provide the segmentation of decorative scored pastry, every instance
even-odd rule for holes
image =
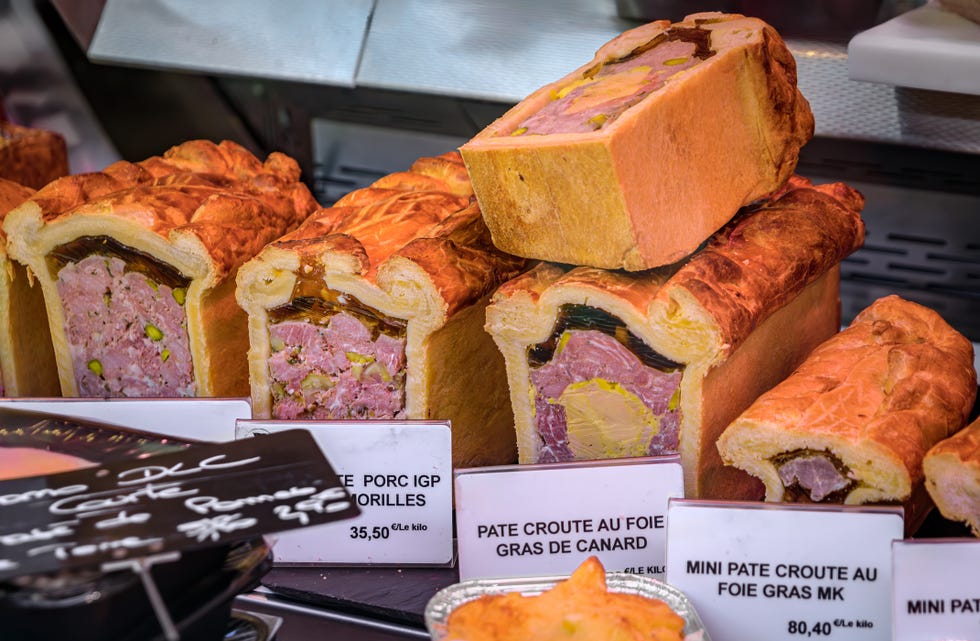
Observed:
[[[854,319],[853,324],[818,347],[793,375],[759,398],[727,428],[717,444],[723,460],[761,479],[766,487],[766,500],[856,504],[908,501],[923,481],[923,458],[930,447],[964,427],[978,391],[972,344],[930,309],[893,295],[877,300]]]
[[[816,187],[796,177],[778,195],[741,213],[686,262],[638,274],[543,263],[500,287],[487,311],[487,327],[506,358],[521,463],[531,463],[680,453],[687,497],[756,498],[762,495],[757,481],[722,464],[714,444],[719,433],[752,401],[791,372],[813,348],[838,330],[840,321],[838,262],[862,244],[865,230],[859,214],[864,198],[841,183]]]
[[[980,537],[980,418],[950,437],[939,442],[928,451],[923,461],[923,470],[925,477],[925,487],[943,516],[951,520],[964,522],[969,525],[974,535]]]
[[[68,160],[66,144],[63,137],[55,132],[19,126],[9,122],[0,121],[0,177],[38,190],[49,182],[68,174]]]
[[[248,311],[251,346],[249,353],[253,414],[259,418],[294,419],[451,419],[455,466],[512,462],[516,453],[502,358],[482,328],[487,297],[501,282],[519,273],[525,262],[494,249],[458,153],[418,160],[409,171],[388,175],[369,187],[352,192],[331,207],[312,216],[299,229],[273,242],[239,271],[237,300]]]
[[[643,641],[682,641],[685,621],[663,601],[641,595],[609,591],[606,585],[604,568],[596,557],[589,557],[568,579],[539,595],[528,596],[515,592],[499,595],[487,595],[460,605],[449,615],[446,641],[543,641],[571,639],[585,641],[630,640]]]
[[[241,396],[247,394],[247,319],[234,300],[234,277],[239,266],[271,240],[294,228],[318,207],[308,189],[300,182],[297,162],[276,152],[263,162],[232,142],[190,141],[140,163],[118,162],[100,173],[70,176],[51,183],[9,214],[4,222],[11,256],[29,267],[42,286],[64,396]]]
[[[795,60],[777,33],[762,21],[734,14],[698,13],[674,24],[661,20],[629,30],[602,46],[591,62],[530,95],[460,148],[496,246],[516,255],[564,263],[637,271],[673,263],[685,257],[736,214],[738,209],[780,188],[796,168],[799,148],[812,137],[814,124],[809,105],[797,89]]]
[[[0,396],[13,397],[29,396],[40,397],[60,396],[60,390],[55,359],[41,289],[33,286],[24,265],[9,259],[6,250],[6,237],[0,232],[0,319]],[[0,178],[0,222],[12,208],[20,205],[34,194],[34,190],[16,183]]]

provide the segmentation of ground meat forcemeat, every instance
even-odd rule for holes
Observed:
[[[638,398],[649,412],[644,421],[657,425],[635,425],[636,430],[652,432],[645,450],[634,454],[657,455],[677,453],[680,412],[672,401],[679,388],[682,372],[664,372],[644,364],[639,358],[612,336],[596,330],[568,330],[561,351],[557,350],[551,361],[531,371],[534,400],[534,420],[541,443],[537,463],[575,460],[577,456],[570,446],[566,410],[559,400],[567,389],[575,384],[598,379],[613,384],[624,396],[628,394]]]
[[[301,418],[324,419],[405,419],[405,339],[380,332],[373,339],[371,330],[353,315],[340,311],[329,317],[325,324],[316,324],[303,320],[291,320],[270,324],[269,332],[273,352],[268,362],[273,391],[272,416],[285,420]]]
[[[125,262],[119,258],[93,254],[77,262],[69,263],[58,272],[57,287],[65,308],[65,328],[79,393],[86,397],[116,396],[137,397],[187,397],[195,395],[194,375],[185,315],[182,304],[183,294],[138,272],[127,270]]]
[[[794,456],[777,465],[780,478],[786,489],[796,485],[806,492],[813,502],[821,502],[829,496],[852,485],[853,481],[843,472],[838,468],[841,466],[824,453],[809,453]]]

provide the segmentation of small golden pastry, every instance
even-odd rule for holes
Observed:
[[[449,615],[446,641],[554,641],[571,639],[585,641],[629,640],[642,641],[679,641],[683,639],[684,619],[661,600],[634,594],[607,591],[604,568],[596,557],[590,557],[566,580],[540,595],[527,596],[517,593],[484,596],[459,606]]]

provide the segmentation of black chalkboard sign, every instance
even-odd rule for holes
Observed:
[[[77,566],[87,566],[172,551],[198,548],[358,516],[359,510],[307,430],[294,430],[227,443],[193,446],[179,452],[109,463],[76,471],[0,482],[0,578]]]

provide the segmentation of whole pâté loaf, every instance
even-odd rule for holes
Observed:
[[[56,363],[47,322],[43,296],[39,287],[33,287],[25,267],[7,256],[5,235],[0,231],[0,397],[51,397],[60,395]],[[14,182],[0,178],[0,221],[12,210],[34,195],[34,190]]]
[[[777,190],[789,177],[797,164],[799,150],[813,135],[813,119],[807,102],[796,88],[796,62],[778,34],[761,20],[731,14],[699,13],[673,24],[661,20],[627,31],[600,48],[592,61],[561,79],[537,90],[460,148],[495,245],[518,256],[571,264],[637,271],[672,263],[687,256],[745,205]]]
[[[761,397],[732,422],[717,442],[723,460],[761,479],[766,487],[766,500],[856,504],[890,502],[919,502],[916,492],[923,487],[923,458],[931,447],[965,426],[978,390],[972,344],[931,309],[893,295],[879,299],[856,316],[850,326],[820,345],[792,375]]]
[[[485,306],[492,290],[522,269],[525,261],[500,252],[492,244],[458,153],[416,160],[410,171],[394,173],[341,199],[332,207],[312,216],[296,230],[275,241],[239,271],[238,300],[249,316],[252,409],[255,417],[282,419],[451,419],[454,466],[513,462],[516,452],[503,360],[483,328]]]
[[[680,453],[688,498],[761,498],[759,481],[723,464],[714,443],[724,428],[761,394],[788,375],[818,345],[840,329],[839,262],[863,243],[862,196],[843,184],[814,186],[795,177],[781,193],[742,212],[683,264],[637,273],[543,263],[500,287],[487,311],[487,326],[505,357],[522,464]]]
[[[55,132],[16,125],[12,123],[0,121],[0,177],[38,190],[49,182],[68,174],[68,160],[66,143],[63,137]]]
[[[272,153],[264,163],[242,147],[230,142],[189,141],[139,163],[119,162],[98,173],[69,176],[51,183],[5,217],[9,256],[26,265],[42,286],[63,395],[116,397],[245,396],[248,392],[248,341],[246,317],[235,301],[235,275],[240,265],[257,253],[266,243],[294,228],[319,206],[301,181],[298,163],[283,154]]]

